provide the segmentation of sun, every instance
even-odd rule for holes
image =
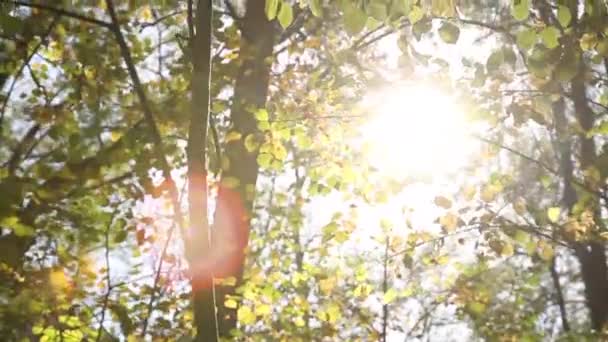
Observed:
[[[384,88],[368,96],[365,101],[366,111],[370,113],[369,120],[361,129],[369,163],[381,172],[397,177],[433,177],[447,175],[463,167],[471,156],[475,149],[475,142],[471,136],[472,127],[466,119],[465,112],[455,96],[426,84],[408,84]]]

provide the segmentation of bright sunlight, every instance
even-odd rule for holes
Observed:
[[[445,175],[463,166],[475,148],[474,142],[470,137],[471,128],[466,120],[463,108],[453,96],[427,85],[406,84],[381,90],[372,94],[365,100],[367,109],[371,115],[371,119],[363,128],[363,137],[368,148],[369,162],[382,172],[397,177],[431,177]]]

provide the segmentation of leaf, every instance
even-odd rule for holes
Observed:
[[[454,231],[458,225],[458,218],[455,214],[451,213],[447,213],[447,214],[441,217],[439,221],[440,224],[444,230],[445,231],[449,233]]]
[[[268,121],[269,119],[269,115],[267,110],[265,109],[260,109],[256,111],[254,115],[257,121]]]
[[[452,205],[452,203],[448,198],[441,196],[436,196],[434,200],[435,205],[436,205],[445,209],[449,209]]]
[[[319,282],[319,287],[322,293],[328,296],[335,287],[337,281],[335,277],[328,277],[330,278],[321,279]]]
[[[418,6],[412,6],[411,10],[408,15],[408,18],[411,24],[414,25],[424,17],[424,13],[420,7]]]
[[[255,322],[256,320],[256,316],[248,306],[241,306],[237,311],[237,315],[239,322],[243,323],[244,324],[251,324]]]
[[[516,38],[517,45],[523,49],[529,49],[533,47],[533,46],[536,42],[536,38],[537,38],[535,30],[531,28],[527,29],[525,29],[517,33]]]
[[[547,216],[551,222],[555,223],[558,221],[561,211],[562,210],[558,207],[552,207],[547,210]]]
[[[309,7],[313,15],[317,17],[321,17],[322,15],[322,9],[321,0],[310,0],[308,1]]]
[[[580,45],[582,50],[587,51],[593,49],[597,45],[598,41],[597,37],[595,33],[584,33],[581,38],[580,41]]]
[[[268,19],[269,20],[273,20],[277,15],[279,3],[279,0],[266,0],[265,5],[265,13]]]
[[[227,299],[224,303],[225,308],[236,309],[238,305],[236,300],[234,299]]]
[[[225,138],[225,142],[229,142],[236,141],[240,140],[242,136],[240,132],[234,131],[229,131]]]
[[[114,240],[115,243],[120,243],[125,241],[128,235],[128,231],[126,230],[121,230],[115,235]]]
[[[301,317],[297,317],[296,319],[295,317],[294,323],[296,327],[300,328],[304,327],[306,323],[304,319]]]
[[[431,10],[432,14],[436,16],[447,17],[453,17],[455,14],[455,9],[454,0],[432,0],[431,5]]]
[[[258,165],[262,168],[268,168],[270,165],[273,159],[272,155],[268,153],[260,153],[257,157],[257,161]]]
[[[394,289],[392,288],[390,289],[384,293],[382,302],[386,305],[386,304],[390,304],[392,302],[397,298],[398,294],[398,292]]]
[[[255,314],[261,316],[266,316],[270,314],[271,312],[271,306],[267,304],[259,304],[255,306]]]
[[[539,251],[538,252],[540,258],[545,261],[549,261],[553,258],[554,254],[554,250],[552,246],[544,241],[542,239],[538,244]]]
[[[543,42],[543,43],[547,48],[552,49],[558,46],[559,46],[559,38],[561,35],[560,31],[555,27],[553,26],[548,26],[540,32],[540,36]]]
[[[345,28],[349,34],[354,35],[360,32],[365,26],[367,19],[367,15],[359,8],[350,2],[351,1],[343,2],[343,17]]]
[[[455,25],[448,22],[444,22],[438,31],[439,35],[443,41],[449,44],[455,44],[458,40],[460,33],[460,29]]]
[[[564,28],[568,27],[571,21],[572,17],[571,13],[568,7],[563,5],[559,5],[557,13],[557,17],[558,21],[563,28]]]
[[[252,152],[254,152],[259,147],[259,143],[257,142],[254,134],[248,134],[244,141],[244,145],[247,151],[251,153]]]
[[[530,7],[529,0],[514,0],[514,1],[513,5],[511,9],[511,13],[514,18],[519,21],[522,21],[527,19],[529,15],[529,11]]]
[[[292,23],[293,19],[293,10],[291,5],[287,1],[283,1],[281,5],[280,11],[278,15],[278,20],[281,26],[285,29]]]
[[[492,202],[496,197],[499,191],[497,190],[499,190],[496,186],[490,185],[485,185],[482,189],[480,194],[481,198],[484,202]]]
[[[499,50],[494,51],[488,58],[486,62],[486,67],[488,72],[493,72],[497,70],[502,64],[504,61],[504,57],[503,50],[501,49],[497,49]]]
[[[388,16],[387,6],[385,3],[377,2],[372,2],[368,4],[367,11],[369,15],[369,16],[381,22],[385,21]]]
[[[526,203],[525,199],[524,199],[520,197],[516,199],[513,204],[512,204],[515,211],[519,216],[523,215],[527,212]]]

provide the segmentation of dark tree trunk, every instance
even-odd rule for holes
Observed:
[[[604,243],[595,235],[590,242],[576,243],[575,249],[577,257],[581,265],[581,272],[585,287],[585,293],[588,307],[590,311],[592,327],[597,331],[601,331],[608,317],[608,270]],[[588,105],[584,80],[585,68],[581,61],[579,73],[572,82],[572,96],[576,118],[584,133],[588,131],[594,126],[594,114]],[[585,172],[594,165],[596,157],[596,148],[593,138],[589,138],[584,134],[580,134],[580,165],[583,172]],[[595,223],[599,228],[602,224],[602,220],[597,195],[589,195],[594,197],[589,205],[592,207]],[[595,182],[585,177],[584,183],[591,189],[597,186]]]
[[[275,29],[274,24],[267,19],[264,10],[265,0],[248,0],[246,14],[241,20],[240,68],[235,82],[233,102],[231,109],[231,129],[241,134],[242,139],[227,143],[224,154],[228,161],[228,165],[222,172],[222,184],[219,188],[217,206],[214,217],[214,225],[212,241],[214,245],[223,246],[225,256],[219,277],[224,278],[235,277],[237,286],[241,284],[245,262],[245,250],[247,246],[257,177],[258,173],[257,152],[249,152],[244,145],[245,138],[250,135],[260,136],[254,113],[257,109],[265,108],[272,62]],[[223,285],[216,288],[220,337],[229,337],[232,329],[236,327],[236,310],[224,307],[226,296],[233,295],[236,287]]]

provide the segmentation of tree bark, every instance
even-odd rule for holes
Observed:
[[[596,236],[592,236],[589,242],[576,243],[575,250],[581,266],[582,279],[585,285],[585,293],[588,307],[590,311],[592,327],[598,332],[602,330],[608,318],[608,270],[604,243]],[[588,132],[594,125],[594,114],[588,105],[584,80],[585,68],[584,64],[581,60],[579,74],[572,80],[572,96],[576,118],[584,133]],[[592,137],[588,137],[583,133],[579,135],[580,145],[580,165],[583,172],[594,166],[596,155],[596,146]],[[593,197],[589,205],[592,207],[594,219],[597,226],[603,224],[597,195],[589,195]],[[597,187],[587,174],[584,181],[589,188]]]
[[[206,147],[209,117],[212,19],[212,0],[200,0],[197,5],[195,20],[195,33],[191,38],[193,73],[191,83],[191,112],[187,150],[188,168],[188,192],[190,225],[188,235],[185,240],[187,253],[190,265],[194,317],[197,334],[196,341],[214,342],[218,340],[216,312],[213,283],[213,269],[208,265],[211,258],[210,233],[208,218],[207,199],[208,194],[206,162]]]
[[[254,115],[255,110],[265,107],[268,90],[275,35],[274,24],[267,19],[264,10],[265,0],[248,0],[245,15],[241,20],[240,66],[234,88],[234,93],[231,111],[231,129],[241,134],[241,140],[228,142],[225,147],[224,158],[229,162],[223,168],[214,220],[214,227],[212,237],[212,244],[222,247],[224,255],[219,278],[235,278],[237,288],[242,281],[245,261],[245,250],[248,244],[250,221],[258,172],[257,151],[249,152],[243,144],[247,136],[252,135],[259,137],[260,133]],[[234,294],[235,286],[224,285],[216,287],[219,331],[221,337],[229,337],[232,329],[236,328],[236,309],[226,308],[224,304],[226,297]]]

